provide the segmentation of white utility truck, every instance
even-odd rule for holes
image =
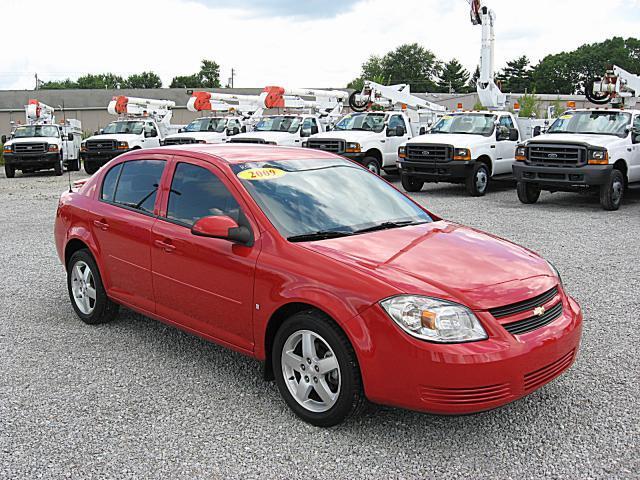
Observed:
[[[640,76],[632,74],[615,65],[604,77],[589,83],[586,97],[593,103],[604,105],[610,102],[612,108],[600,108],[569,110],[559,117],[551,126],[545,134],[526,141],[517,148],[516,161],[513,169],[517,182],[517,192],[521,203],[530,204],[537,202],[542,190],[553,192],[560,191],[599,191],[601,205],[606,210],[617,210],[620,206],[626,189],[640,189],[640,110],[634,109],[640,94]]]
[[[166,136],[177,132],[179,126],[171,125],[172,109],[175,105],[173,101],[149,99],[121,96],[113,98],[108,107],[108,113],[118,116],[118,120],[112,122],[94,135],[82,142],[81,154],[85,171],[89,174],[93,174],[103,165],[113,158],[130,150],[159,147]]]
[[[362,92],[354,92],[350,97],[349,104],[354,113],[348,114],[335,124],[331,131],[313,135],[302,145],[306,147],[335,153],[356,161],[378,175],[383,171],[393,171],[397,170],[398,150],[400,146],[430,126],[438,116],[445,113],[445,108],[427,101],[411,94],[409,85],[404,84],[389,86],[381,85],[371,81],[366,81]],[[376,106],[380,111],[373,111]]]
[[[26,125],[14,125],[9,138],[2,136],[5,173],[8,178],[13,178],[17,170],[27,173],[43,170],[53,169],[56,175],[62,175],[64,167],[73,172],[79,170],[80,154],[80,144],[82,140],[81,121],[73,119],[65,119],[60,124],[55,124],[54,108],[42,103],[32,98],[25,107]]]

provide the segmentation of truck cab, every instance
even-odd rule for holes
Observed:
[[[512,113],[504,111],[475,111],[473,112],[458,112],[445,115],[426,134],[413,138],[400,147],[398,165],[404,189],[409,192],[416,192],[421,190],[425,182],[444,182],[465,184],[468,195],[481,196],[486,193],[490,179],[509,178],[512,174],[512,167],[515,161],[515,149],[522,136],[517,119]]]
[[[61,124],[40,124],[20,125],[14,128],[9,138],[3,137],[3,153],[5,165],[5,173],[8,178],[13,178],[17,170],[27,173],[43,170],[53,169],[57,175],[62,175],[64,168],[74,171],[79,169],[79,151],[82,132],[80,126],[68,122]]]
[[[273,115],[261,117],[254,127],[253,131],[233,136],[228,143],[246,143],[265,144],[285,146],[302,146],[302,141],[307,138],[319,132],[324,132],[325,128],[318,115],[300,114],[288,114],[284,115]]]
[[[203,144],[207,143],[214,144],[227,142],[230,138],[241,133],[246,132],[246,126],[243,118],[238,116],[226,117],[203,117],[196,119],[180,130],[177,134],[168,135],[162,145],[175,145],[199,143]]]
[[[530,204],[537,202],[542,190],[553,192],[562,191],[568,192],[599,191],[601,205],[606,210],[617,210],[620,206],[626,188],[640,188],[640,110],[602,109],[579,109],[567,111],[554,122],[545,134],[526,141],[519,145],[516,152],[517,161],[513,168],[514,175],[518,183],[517,192],[521,203]]]
[[[302,145],[306,147],[335,153],[356,161],[378,175],[383,171],[391,171],[397,169],[398,151],[399,147],[413,137],[412,123],[405,112],[397,111],[389,112],[372,112],[352,113],[345,116],[335,125],[332,131],[314,134]]]

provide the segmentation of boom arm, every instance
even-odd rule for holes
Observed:
[[[611,70],[608,70],[603,78],[598,78],[588,83],[585,94],[588,100],[595,104],[602,105],[609,103],[625,106],[625,100],[628,100],[628,106],[635,106],[637,100],[640,95],[640,76],[632,74],[628,72],[620,67],[614,65]]]
[[[55,123],[54,108],[42,103],[35,99],[30,99],[28,103],[25,107],[26,124],[47,123]]]
[[[148,116],[154,119],[156,122],[168,125],[172,117],[172,109],[175,105],[175,102],[166,100],[147,99],[141,98],[122,96],[117,96],[112,99],[108,106],[108,112],[113,115],[138,117],[136,116]]]
[[[408,108],[416,110],[428,110],[437,113],[446,111],[445,107],[431,102],[411,94],[409,84],[401,84],[389,86],[382,85],[372,81],[366,81],[362,92],[355,92],[350,96],[349,101],[350,107],[355,111],[364,111],[374,104],[387,108],[400,108],[404,105]]]

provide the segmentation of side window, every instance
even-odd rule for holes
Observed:
[[[404,127],[405,131],[407,131],[405,122],[402,116],[400,115],[394,115],[390,117],[388,128],[390,129],[394,129],[399,126],[400,126]]]
[[[135,160],[122,163],[121,171],[115,187],[115,192],[113,202],[118,204],[136,209],[146,213],[153,213],[157,191],[166,162],[159,160]]]
[[[146,123],[148,124],[145,124],[145,133],[147,137],[156,137],[157,135],[157,131],[154,125],[150,123]]]
[[[115,190],[120,173],[122,169],[122,162],[108,171],[103,180],[102,188],[101,193],[101,199],[108,202],[113,202],[115,194]]]
[[[209,216],[228,216],[238,222],[240,217],[240,207],[233,196],[217,176],[205,168],[187,163],[179,163],[176,168],[172,182],[168,201],[167,218],[189,226],[193,225],[198,219]]]
[[[508,128],[511,129],[515,128],[515,126],[510,116],[504,116],[500,118],[500,125]]]
[[[633,127],[640,132],[640,115],[638,115],[637,117],[636,115],[634,122]]]

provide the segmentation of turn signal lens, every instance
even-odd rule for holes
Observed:
[[[407,157],[406,152],[406,147],[399,147],[398,152],[398,157],[403,159]]]
[[[346,153],[360,153],[361,151],[361,147],[359,143],[347,143],[345,150]]]
[[[515,160],[518,161],[526,161],[526,148],[524,147],[519,147],[517,148],[516,149]]]
[[[12,149],[11,145],[5,145],[3,148],[3,153],[12,153]]]

